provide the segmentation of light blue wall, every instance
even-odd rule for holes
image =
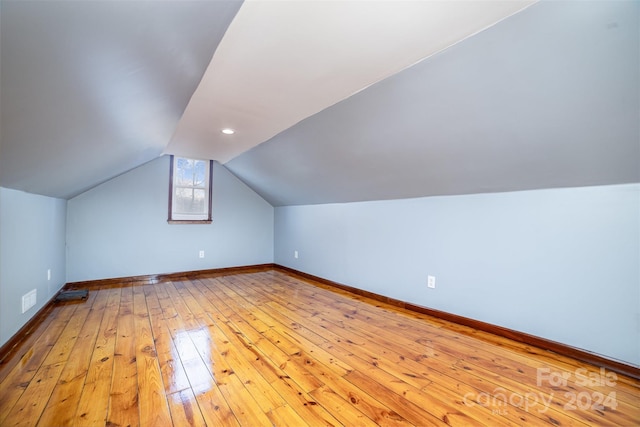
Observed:
[[[5,343],[64,285],[66,276],[65,265],[65,241],[66,201],[4,188],[0,188],[0,345]],[[38,290],[36,306],[21,314],[21,296],[34,289]],[[47,279],[47,269],[51,269],[51,280]]]
[[[68,201],[67,224],[67,281],[72,282],[99,279],[249,265],[273,262],[273,207],[219,164],[214,164],[213,181],[213,223],[208,225],[168,225],[167,220],[169,157],[165,156],[132,170]],[[200,250],[205,250],[205,259],[197,257]]]
[[[275,217],[275,260],[278,264],[369,291],[532,334],[635,364],[640,364],[640,184],[426,198],[358,203],[277,207]],[[436,289],[426,288],[427,275],[436,275]],[[292,255],[296,249],[299,253],[298,260]]]

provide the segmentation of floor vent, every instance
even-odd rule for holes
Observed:
[[[85,290],[77,290],[63,291],[58,294],[55,299],[56,302],[61,301],[84,300],[88,299],[88,290],[84,289]]]

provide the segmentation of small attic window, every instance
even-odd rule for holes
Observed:
[[[168,222],[182,224],[208,224],[212,222],[212,172],[213,160],[202,160],[179,157],[171,155],[170,160],[170,181]]]

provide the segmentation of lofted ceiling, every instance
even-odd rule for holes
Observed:
[[[639,5],[637,1],[544,2],[520,1],[223,1],[40,1],[0,0],[0,186],[68,199],[111,178],[166,153],[218,160],[275,206],[640,182],[640,110]],[[224,126],[237,131],[230,136],[219,133]]]

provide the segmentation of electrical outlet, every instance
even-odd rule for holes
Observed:
[[[297,259],[299,258],[299,255],[297,250],[295,250],[294,253],[294,258]]]
[[[205,253],[204,250],[200,250],[199,253],[199,258],[203,258],[205,257]]]
[[[48,269],[47,272],[47,280],[50,281],[51,279],[51,269]]]
[[[435,276],[428,276],[427,284],[428,288],[434,288],[436,287]]]

